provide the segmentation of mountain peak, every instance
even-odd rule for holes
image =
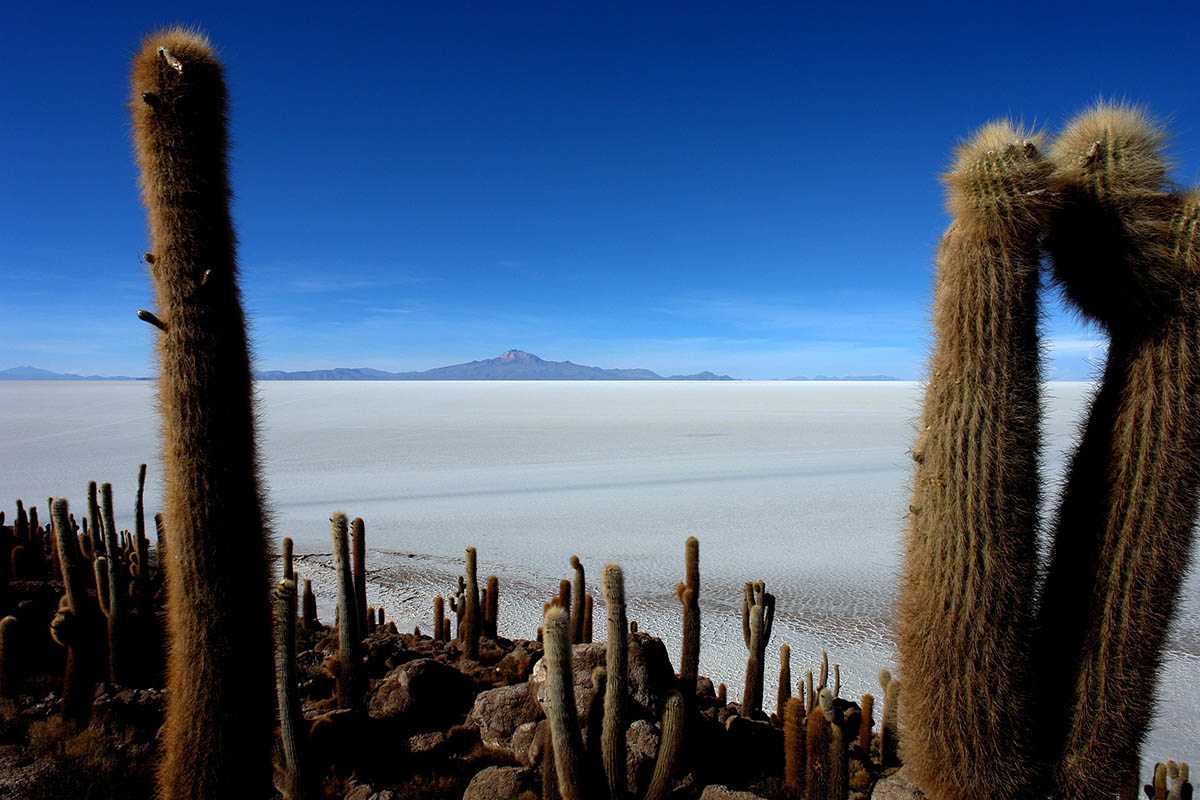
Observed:
[[[520,350],[510,349],[499,356],[499,360],[505,362],[528,363],[539,363],[544,361],[537,356]]]

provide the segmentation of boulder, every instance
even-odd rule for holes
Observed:
[[[872,800],[923,800],[925,796],[921,789],[911,779],[907,768],[903,767],[890,776],[883,778],[877,782],[871,795]]]
[[[533,789],[535,785],[535,775],[532,770],[520,767],[506,767],[494,766],[483,769],[472,778],[463,795],[463,800],[515,800],[522,793]]]
[[[466,720],[466,724],[479,728],[481,741],[486,746],[516,755],[512,747],[513,734],[522,724],[534,721],[542,716],[542,709],[531,697],[528,684],[515,684],[486,691],[478,694]]]
[[[545,725],[545,720],[528,722],[518,726],[512,736],[510,746],[516,760],[523,766],[533,766],[540,762],[541,754],[540,747],[536,747],[540,733],[540,726]]]
[[[468,709],[472,706],[475,696],[475,684],[454,668],[431,659],[417,659],[400,665],[389,672],[373,691],[369,699],[369,712],[372,717],[383,719],[399,719],[412,731],[445,730],[448,726],[460,722]]]
[[[656,726],[646,720],[636,720],[628,727],[626,735],[626,773],[630,795],[634,797],[641,797],[649,785],[653,772],[661,736]]]
[[[662,641],[647,634],[629,634],[628,671],[630,701],[625,709],[629,719],[651,719],[657,722],[661,713],[666,693],[673,687],[675,680],[674,671]],[[605,666],[606,645],[602,643],[572,645],[572,662],[577,712],[584,713],[587,698],[592,688],[591,674],[594,666]],[[545,688],[546,668],[544,660],[539,660],[534,667],[529,680],[530,691],[540,704],[545,705]]]
[[[734,791],[722,785],[709,785],[704,790],[700,796],[700,800],[765,800],[758,795],[748,791]]]

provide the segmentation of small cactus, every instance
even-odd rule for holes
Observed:
[[[331,519],[332,527],[333,551],[338,583],[338,603],[337,607],[339,638],[339,649],[334,664],[337,702],[340,707],[360,711],[364,700],[362,673],[361,645],[363,634],[358,628],[358,618],[349,549],[347,517],[338,510]]]
[[[784,785],[789,800],[802,800],[806,784],[806,723],[803,700],[793,696],[786,701],[782,714],[784,729]]]
[[[20,642],[21,628],[19,620],[14,616],[9,615],[0,620],[0,697],[10,698],[14,696],[21,680],[24,667],[21,661],[23,649]]]
[[[694,536],[688,538],[685,543],[685,582],[677,585],[676,596],[683,609],[682,636],[680,663],[680,679],[685,687],[690,693],[694,693],[698,676],[701,626],[699,600],[700,586],[699,563],[699,540]]]
[[[585,582],[585,570],[578,556],[572,555],[569,562],[574,571],[574,604],[571,609],[571,625],[572,641],[576,643],[584,643],[584,609],[586,589]]]
[[[777,689],[777,714],[780,719],[784,718],[785,707],[791,696],[790,646],[785,643],[780,646],[780,668]]]
[[[745,583],[742,611],[742,622],[744,642],[749,652],[745,676],[745,684],[742,707],[745,713],[761,712],[762,703],[766,648],[771,635],[775,604],[774,595],[766,592],[762,581]]]
[[[489,575],[485,591],[486,601],[483,606],[482,633],[493,640],[498,637],[498,594],[499,588],[497,575]]]
[[[282,541],[282,553],[283,571],[282,569],[283,580],[290,580],[294,582],[296,579],[293,560],[294,556],[294,543],[291,537],[285,537]]]
[[[303,609],[302,614],[302,623],[306,630],[313,631],[317,629],[320,625],[317,614],[317,604],[315,595],[312,589],[312,583],[311,579],[304,579],[304,591],[302,605]]]
[[[808,714],[806,726],[807,775],[806,786],[806,800],[833,800],[834,772],[835,766],[832,762],[833,734],[832,715],[832,694],[826,689],[822,689],[818,699],[818,703]]]
[[[465,554],[465,567],[466,577],[463,598],[465,608],[460,627],[465,629],[465,634],[462,638],[463,653],[466,658],[472,660],[477,660],[479,656],[479,640],[481,624],[479,604],[479,592],[477,576],[477,555],[475,547],[467,547]]]
[[[448,635],[443,626],[448,625],[448,621],[444,616],[444,600],[443,596],[439,595],[434,598],[433,604],[434,622],[434,628],[433,639],[439,641],[448,639]]]
[[[361,517],[355,517],[351,524],[351,533],[353,557],[353,577],[355,608],[359,624],[359,631],[365,634],[369,629],[369,622],[367,616],[365,552],[365,524]]]

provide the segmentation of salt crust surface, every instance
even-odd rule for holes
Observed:
[[[570,573],[569,556],[580,556],[595,594],[603,564],[615,560],[625,569],[630,618],[665,640],[673,659],[678,658],[680,619],[672,588],[683,579],[683,541],[691,534],[701,539],[702,671],[739,697],[745,660],[739,617],[741,585],[760,578],[779,600],[768,660],[765,696],[773,707],[779,643],[790,643],[794,681],[817,667],[822,647],[841,668],[844,697],[874,691],[877,670],[896,666],[889,625],[911,470],[908,452],[921,402],[920,383],[782,382],[647,383],[625,382],[269,382],[259,384],[262,458],[275,534],[294,538],[302,575],[314,579],[325,620],[333,615],[328,518],[335,509],[367,520],[370,598],[404,629],[431,627],[432,596],[452,592],[466,545],[479,548],[480,580],[496,573],[501,583],[500,633],[532,638],[544,603]],[[146,507],[151,514],[162,505],[153,384],[146,382],[0,382],[0,502],[11,517],[17,496],[43,511],[48,494],[67,496],[77,516],[84,507],[88,479],[113,482],[119,527],[131,527],[137,462],[150,463]],[[1143,761],[1200,759],[1200,596],[1194,571],[1188,575],[1161,678],[1157,722],[1143,751]],[[1088,383],[1046,383],[1046,503],[1053,503],[1079,420],[1094,387]]]

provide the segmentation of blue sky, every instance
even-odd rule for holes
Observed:
[[[523,349],[553,360],[680,373],[709,369],[747,379],[877,373],[920,378],[927,349],[933,251],[946,220],[938,178],[956,142],[990,119],[1008,114],[1053,131],[1099,96],[1138,101],[1169,122],[1177,182],[1192,184],[1200,171],[1200,97],[1194,81],[1200,10],[1194,3],[1158,3],[1132,14],[1126,5],[1088,3],[1010,7],[964,4],[462,4],[146,3],[58,4],[10,4],[0,11],[0,147],[0,368],[24,364],[89,374],[152,374],[152,330],[133,314],[153,302],[141,254],[147,245],[125,112],[128,62],[143,33],[175,21],[202,26],[221,50],[232,93],[233,181],[243,286],[260,369],[366,366],[391,370],[423,369]],[[1103,337],[1074,321],[1048,292],[1046,332],[1053,377],[1088,378],[1103,355]]]

